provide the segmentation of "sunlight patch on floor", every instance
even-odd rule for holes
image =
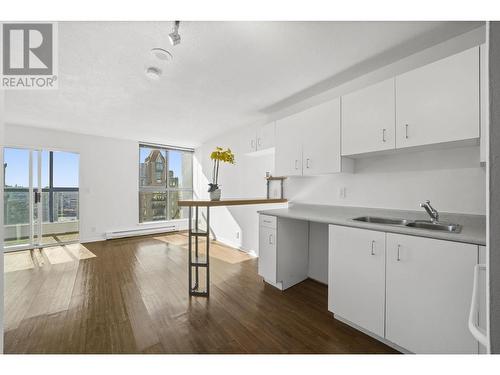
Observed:
[[[35,266],[29,249],[25,251],[22,251],[4,254],[4,271],[5,273],[23,270],[34,269]]]
[[[79,260],[87,259],[96,257],[96,255],[89,250],[84,246],[82,244],[76,243],[74,244],[68,244],[64,246],[71,254],[74,257]]]
[[[240,263],[254,258],[254,257],[242,251],[222,244],[215,241],[210,241],[210,257],[218,259],[227,263],[234,264]],[[180,246],[186,249],[188,248],[188,235],[183,233],[177,233],[154,237],[154,239],[170,244]],[[200,237],[199,242],[199,250],[200,258],[202,258],[205,253],[206,239]]]
[[[47,264],[54,265],[78,261],[97,257],[96,255],[89,250],[84,245],[77,243],[71,244],[49,247],[38,249],[10,252],[4,254],[4,272],[10,272],[34,269],[36,265],[39,268]]]

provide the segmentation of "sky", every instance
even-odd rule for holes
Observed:
[[[12,186],[29,187],[29,150],[25,149],[4,148],[4,161],[7,165],[5,172],[5,182],[6,186]],[[53,153],[54,157],[54,187],[79,187],[79,154],[67,152],[60,152],[58,151]],[[48,187],[49,179],[48,175],[49,155],[49,151],[42,151],[42,187]],[[38,151],[33,151],[33,186],[37,186]]]

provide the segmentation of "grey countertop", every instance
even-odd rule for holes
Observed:
[[[452,233],[433,230],[419,229],[393,225],[369,223],[351,220],[354,218],[362,216],[373,216],[389,218],[397,218],[413,220],[428,220],[429,218],[425,211],[411,211],[386,209],[340,206],[316,205],[297,203],[290,203],[288,208],[264,210],[258,211],[259,213],[278,217],[305,220],[315,222],[361,228],[387,232],[439,239],[479,245],[486,245],[486,216],[482,215],[475,215],[451,213],[440,213],[440,221],[445,222],[454,223],[462,225],[462,229],[460,233]]]

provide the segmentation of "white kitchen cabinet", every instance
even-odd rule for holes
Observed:
[[[279,176],[302,176],[302,150],[303,124],[306,119],[304,112],[299,113],[285,118],[276,122],[276,138],[275,142],[276,146],[275,155],[275,174]]]
[[[340,153],[340,99],[338,98],[316,106],[283,119],[276,122],[276,139],[275,168],[276,174],[285,176],[320,175],[352,170],[352,160],[342,160]]]
[[[336,99],[329,102],[319,105],[308,110],[308,115],[309,121],[304,122],[303,155],[303,175],[319,175],[340,172],[342,171],[342,161],[340,153],[340,144],[341,146],[340,133],[341,120],[340,111],[340,99]]]
[[[263,226],[259,226],[259,251],[258,272],[260,276],[269,281],[276,282],[277,278],[277,262],[276,239],[276,229]]]
[[[473,269],[478,260],[478,247],[475,245],[403,235],[387,233],[386,288],[386,339],[414,353],[478,353],[478,344],[468,330],[468,317],[473,281]]]
[[[260,215],[259,236],[259,248],[258,271],[259,275],[263,277],[266,282],[282,290],[286,289],[306,279],[308,274],[308,230],[309,226],[307,221],[280,218],[279,219],[266,215]]]
[[[328,306],[330,311],[348,321],[381,337],[384,336],[385,281],[385,233],[381,232],[354,228],[329,225],[329,273]]]
[[[396,148],[402,148],[446,142],[475,139],[479,138],[479,47],[478,46],[411,71],[396,77]]]
[[[269,149],[275,147],[275,122],[271,122],[257,127],[256,138],[256,150],[259,151]]]
[[[386,150],[395,149],[395,80],[392,78],[346,95],[342,97],[342,155],[352,155]]]
[[[251,153],[264,150],[273,148],[275,145],[275,122],[271,122],[266,124],[262,125],[248,127],[244,135],[247,139],[247,153]]]

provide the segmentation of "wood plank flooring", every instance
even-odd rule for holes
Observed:
[[[201,297],[189,297],[187,291],[187,249],[178,234],[123,239],[85,244],[86,248],[97,257],[56,264],[46,261],[32,269],[5,273],[5,353],[395,353],[393,349],[335,320],[327,310],[327,286],[308,280],[283,292],[265,284],[257,274],[257,259],[235,253],[227,248],[211,259],[211,295],[209,299]],[[223,254],[228,254],[227,262]]]

